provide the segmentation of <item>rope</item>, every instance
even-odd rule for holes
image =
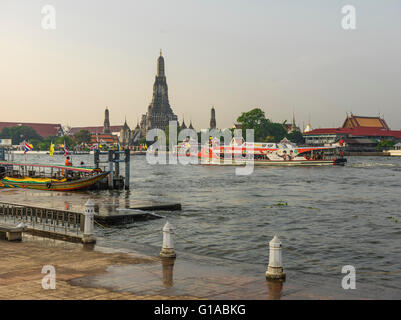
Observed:
[[[95,220],[94,221],[95,223],[101,227],[105,229],[108,228],[104,226]]]

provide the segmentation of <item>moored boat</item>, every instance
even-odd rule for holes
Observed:
[[[0,162],[0,187],[7,188],[22,188],[52,191],[70,191],[86,189],[90,187],[107,176],[109,172],[102,172],[101,169],[82,167],[75,167],[59,165],[51,165],[29,164],[6,162]]]

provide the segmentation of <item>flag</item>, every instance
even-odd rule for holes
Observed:
[[[66,157],[68,154],[68,148],[65,143],[65,140],[64,143],[64,156]]]
[[[50,156],[53,156],[54,154],[54,150],[55,152],[54,147],[54,145],[51,141],[50,148],[50,153],[49,151]]]
[[[31,151],[33,149],[33,145],[28,143],[25,141],[24,144],[24,153],[25,155],[27,151]]]

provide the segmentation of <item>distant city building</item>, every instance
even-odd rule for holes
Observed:
[[[99,133],[103,133],[104,129],[104,126],[91,126],[87,127],[72,127],[69,132],[69,135],[73,135],[78,132],[82,130],[84,130],[88,131],[92,134]],[[114,126],[110,126],[110,131],[112,134],[119,135],[120,132],[123,127],[123,125],[118,125]]]
[[[104,115],[104,121],[103,126],[81,127],[74,127],[69,130],[69,135],[73,135],[77,133],[82,130],[90,131],[91,137],[91,144],[96,144],[94,143],[109,145],[115,145],[119,143],[120,138],[121,134],[123,135],[122,139],[125,143],[127,140],[127,133],[130,137],[130,130],[125,120],[124,125],[112,126],[110,124],[110,115],[108,107],[106,107]]]
[[[24,126],[33,128],[42,138],[46,138],[50,136],[62,136],[64,135],[64,131],[61,125],[61,124],[38,123],[37,123],[15,122],[0,122],[0,133],[3,129],[4,128],[9,127]]]
[[[210,129],[216,129],[216,122],[215,109],[213,105],[211,111],[210,126],[209,125]]]
[[[305,143],[311,145],[329,145],[343,140],[348,150],[363,151],[374,151],[378,143],[383,140],[401,141],[401,130],[391,130],[384,119],[377,117],[354,116],[352,113],[347,116],[341,128],[321,128],[312,130],[304,133]]]
[[[177,121],[177,125],[178,123],[177,116],[173,112],[169,102],[168,94],[168,90],[165,73],[165,66],[164,59],[161,51],[157,63],[157,71],[153,88],[153,94],[152,101],[148,107],[147,113],[142,116],[140,124],[141,132],[142,137],[146,137],[147,132],[152,129],[157,128],[164,130],[168,126],[170,121]]]
[[[96,134],[91,134],[91,145],[96,144],[113,146],[118,144],[119,140],[117,135],[114,135],[110,133],[94,133]]]

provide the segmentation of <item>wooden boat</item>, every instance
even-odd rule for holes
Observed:
[[[0,187],[7,188],[22,188],[52,191],[69,191],[80,190],[88,188],[106,177],[109,173],[108,171],[102,172],[101,169],[81,167],[75,167],[59,165],[51,165],[29,164],[6,162],[0,162]]]

